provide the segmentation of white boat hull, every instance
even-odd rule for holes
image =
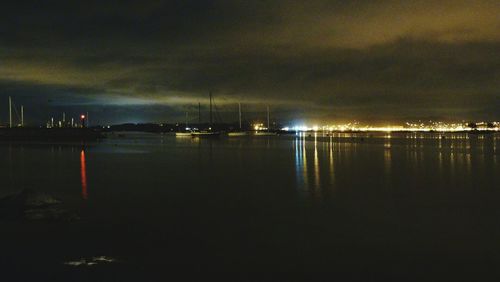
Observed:
[[[191,137],[192,135],[192,133],[190,132],[176,132],[175,136],[178,137]]]
[[[220,132],[193,132],[192,135],[194,137],[216,137],[220,136]]]
[[[248,132],[229,132],[227,135],[230,137],[234,137],[247,136],[249,135]]]
[[[277,134],[273,132],[255,132],[254,135],[257,136],[276,136]]]

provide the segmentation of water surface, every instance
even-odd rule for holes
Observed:
[[[53,194],[79,213],[82,220],[71,223],[0,221],[2,249],[0,256],[0,268],[19,277],[72,280],[115,279],[121,281],[180,276],[186,280],[196,277],[252,281],[339,279],[344,281],[389,279],[414,280],[475,280],[498,275],[497,267],[500,257],[499,135],[448,134],[443,138],[438,134],[322,135],[239,138],[212,140],[137,133],[92,144],[0,144],[0,197],[28,188]],[[112,258],[114,262],[74,266],[67,263],[95,257]]]

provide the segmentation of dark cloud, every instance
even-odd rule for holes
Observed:
[[[0,93],[3,97],[11,95],[25,103],[35,105],[49,99],[57,100],[58,105],[39,106],[39,116],[45,117],[65,107],[85,107],[95,112],[106,110],[97,116],[104,122],[119,121],[124,109],[137,119],[167,120],[177,119],[185,108],[204,100],[208,91],[214,91],[220,108],[230,110],[237,101],[245,103],[250,111],[257,112],[266,104],[272,104],[276,118],[331,121],[348,119],[390,121],[431,117],[443,119],[498,119],[500,115],[500,25],[498,1],[346,1],[183,1],[41,1],[33,3],[18,1],[6,5],[0,12]]]

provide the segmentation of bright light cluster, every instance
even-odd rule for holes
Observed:
[[[289,131],[303,132],[306,131],[341,131],[339,132],[348,131],[373,132],[396,132],[401,131],[424,132],[429,132],[433,131],[442,132],[455,132],[476,130],[493,131],[500,131],[500,122],[493,122],[489,123],[485,122],[469,123],[456,123],[432,122],[426,123],[412,123],[408,122],[404,125],[371,126],[367,125],[361,125],[356,122],[344,124],[323,126],[313,125],[314,126],[299,125],[281,128],[282,130]]]
[[[253,126],[254,130],[258,131],[262,131],[267,130],[267,127],[263,126],[265,125],[261,123],[255,123],[257,124],[253,124]]]

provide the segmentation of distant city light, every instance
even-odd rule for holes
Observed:
[[[453,123],[435,122],[431,121],[427,123],[420,122],[416,123],[412,123],[408,122],[404,125],[393,125],[379,126],[361,125],[356,122],[344,124],[326,125],[321,126],[315,125],[311,127],[304,125],[296,125],[291,127],[287,126],[282,128],[282,130],[287,131],[293,130],[297,132],[314,131],[341,131],[376,132],[396,132],[400,131],[425,132],[454,132],[478,130],[487,131],[500,131],[500,122],[494,122],[486,123],[488,122],[466,123]]]

